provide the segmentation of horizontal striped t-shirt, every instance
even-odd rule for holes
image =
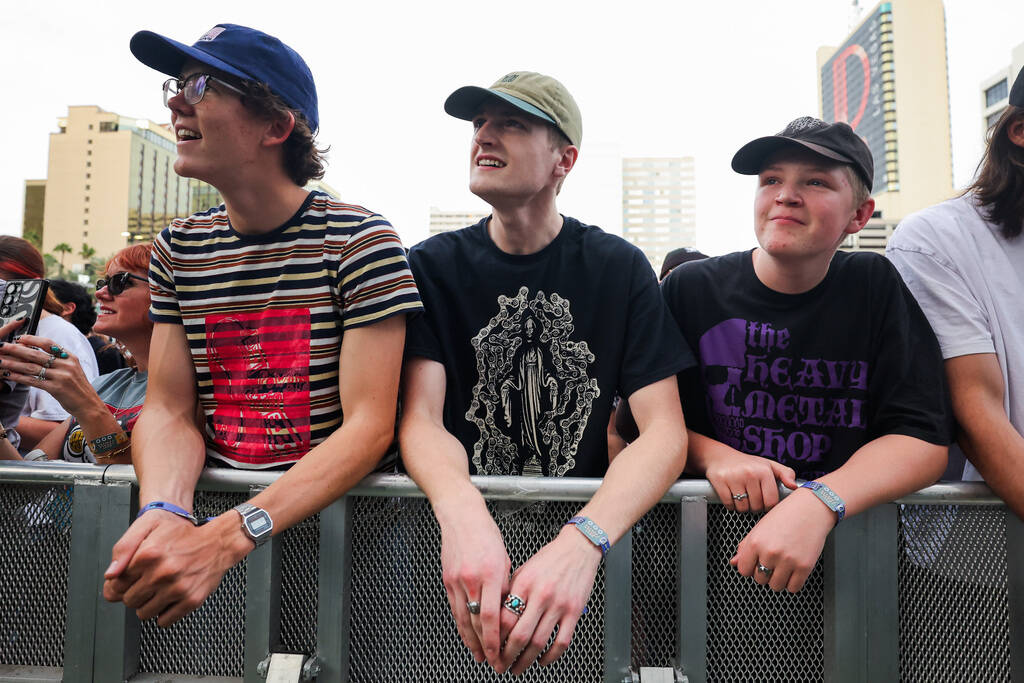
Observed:
[[[199,400],[205,415],[207,454],[241,468],[265,468],[294,462],[338,428],[342,420],[339,392],[339,355],[344,331],[423,308],[401,242],[386,219],[358,206],[344,204],[323,193],[312,192],[291,220],[268,234],[244,235],[233,231],[224,206],[174,221],[156,240],[150,271],[152,300],[150,317],[154,322],[183,324],[197,374]]]

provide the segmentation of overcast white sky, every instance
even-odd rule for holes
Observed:
[[[390,218],[408,245],[426,237],[429,206],[476,210],[482,203],[467,191],[469,124],[444,115],[441,103],[454,88],[468,84],[487,86],[509,70],[536,70],[558,77],[576,97],[584,118],[584,137],[579,161],[564,189],[559,208],[587,222],[619,229],[618,160],[620,156],[696,156],[698,186],[698,247],[711,254],[723,253],[753,245],[750,214],[754,180],[734,174],[728,164],[735,150],[751,138],[775,132],[797,115],[817,115],[816,48],[840,43],[850,30],[851,0],[596,1],[438,2],[359,2],[302,4],[258,1],[197,3],[57,2],[20,3],[0,21],[0,48],[4,57],[6,156],[0,170],[0,233],[20,234],[25,178],[45,178],[49,135],[69,105],[93,104],[122,115],[168,121],[159,87],[165,77],[135,61],[127,47],[134,31],[147,28],[189,44],[218,22],[242,23],[273,33],[298,50],[312,68],[320,96],[321,144],[331,144],[327,180],[346,201],[362,204]],[[1019,0],[945,0],[955,183],[959,188],[969,180],[981,152],[979,81],[1009,64],[1011,47],[1024,41],[1024,3]]]

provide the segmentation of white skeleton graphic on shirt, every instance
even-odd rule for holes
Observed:
[[[474,445],[472,459],[478,473],[498,475],[562,476],[575,466],[575,456],[595,399],[600,395],[597,379],[587,376],[594,357],[586,342],[570,340],[574,328],[569,303],[556,293],[547,298],[541,290],[529,301],[529,289],[524,286],[511,298],[504,295],[498,297],[498,312],[471,341],[476,353],[478,379],[466,418],[478,427],[481,436]]]

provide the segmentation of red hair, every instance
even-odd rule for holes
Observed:
[[[20,279],[40,279],[45,278],[45,267],[42,255],[32,244],[22,238],[6,235],[0,235],[0,278],[7,280]],[[63,307],[52,291],[48,291],[44,304],[44,310],[58,315],[62,313]]]
[[[150,242],[134,244],[124,248],[118,252],[109,260],[105,266],[105,271],[109,271],[110,266],[115,262],[130,271],[148,272],[153,246]]]

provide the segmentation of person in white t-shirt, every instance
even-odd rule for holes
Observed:
[[[887,246],[887,253],[922,307],[939,340],[960,433],[957,440],[968,461],[957,475],[966,480],[984,480],[1020,518],[1024,518],[1024,308],[1024,167],[1024,69],[1011,88],[1008,107],[992,129],[976,180],[963,195],[909,216],[900,225]]]

